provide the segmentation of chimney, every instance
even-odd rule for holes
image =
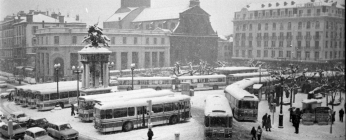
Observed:
[[[190,0],[190,4],[189,7],[199,6],[200,3],[199,0]]]
[[[59,23],[64,23],[64,16],[59,16]]]
[[[27,14],[26,17],[27,23],[32,23],[33,21],[33,15],[31,14]]]
[[[51,17],[55,18],[56,20],[58,17],[58,16],[54,11],[51,15]]]
[[[76,21],[79,21],[79,15],[76,15]]]

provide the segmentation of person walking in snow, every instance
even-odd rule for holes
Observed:
[[[340,109],[339,114],[340,121],[343,122],[343,118],[344,114],[345,113],[343,109]]]
[[[262,118],[262,128],[264,128],[266,123],[267,117],[267,112]]]
[[[257,133],[257,134],[258,139],[256,140],[261,140],[262,130],[260,126],[258,126]]]
[[[71,116],[75,116],[74,107],[73,103],[72,105],[71,103]]]
[[[295,133],[298,134],[299,132],[299,128],[300,120],[301,118],[299,114],[297,114],[299,113],[295,114],[295,116],[293,120],[293,124],[295,128]]]
[[[147,134],[148,138],[148,140],[152,140],[152,138],[154,134],[152,130],[151,129],[150,127]]]
[[[333,111],[332,116],[332,124],[334,124],[335,118],[335,111]]]
[[[250,134],[252,135],[252,140],[256,140],[257,131],[256,131],[255,127],[253,127]]]
[[[271,118],[269,114],[266,120],[266,124],[265,127],[267,132],[269,128],[269,131],[272,131],[270,130],[272,126],[271,125]]]

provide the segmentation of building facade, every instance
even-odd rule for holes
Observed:
[[[143,30],[153,30],[158,29],[170,30],[172,33],[169,38],[170,42],[170,63],[173,64],[178,61],[182,63],[192,62],[197,65],[201,59],[210,63],[213,63],[217,61],[218,38],[211,26],[209,18],[211,16],[198,5],[200,4],[199,0],[190,0],[188,5],[171,7],[166,7],[154,8],[150,7],[150,0],[135,0],[133,1],[121,1],[121,6],[108,20],[104,22],[104,28],[128,29]],[[143,1],[140,4],[134,4],[134,1]]]
[[[103,33],[111,39],[109,43],[109,49],[112,53],[109,60],[115,64],[110,69],[118,70],[129,69],[131,64],[135,62],[136,68],[169,67],[169,37],[170,32],[159,29],[157,30],[148,30],[114,29],[104,29]],[[67,80],[71,80],[75,78],[72,71],[72,66],[80,66],[80,57],[78,53],[87,43],[81,43],[84,38],[87,34],[87,28],[46,28],[37,30],[36,37],[41,40],[35,46],[37,56],[36,67],[38,77],[44,81],[50,81],[54,80],[54,64],[60,63],[61,67],[59,71],[59,77]]]
[[[231,36],[229,39],[223,36],[219,35],[218,44],[218,49],[217,60],[220,61],[228,62],[232,60],[231,59],[233,54],[233,39]]]
[[[345,7],[335,2],[307,0],[303,0],[301,1],[285,1],[256,3],[248,5],[240,11],[236,12],[235,13],[233,21],[234,25],[234,50],[233,59],[248,59],[288,61],[313,62],[322,62],[338,60],[345,60]]]

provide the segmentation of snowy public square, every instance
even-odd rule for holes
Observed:
[[[139,129],[128,132],[119,132],[104,134],[97,132],[92,123],[81,122],[78,118],[70,116],[70,108],[65,108],[61,110],[58,108],[52,111],[38,112],[37,110],[25,108],[14,104],[14,102],[9,102],[2,98],[1,103],[1,111],[5,113],[13,111],[22,110],[28,115],[32,117],[42,116],[46,117],[48,121],[57,122],[69,122],[73,128],[77,130],[83,138],[87,139],[104,140],[141,140],[147,139],[147,129]],[[289,113],[288,111],[289,105],[283,106],[284,122],[284,128],[278,128],[278,116],[280,107],[278,106],[274,114],[274,118],[272,118],[273,123],[271,132],[263,131],[262,139],[283,140],[307,140],[311,139],[318,140],[345,140],[345,124],[339,121],[338,111],[340,110],[345,101],[343,99],[341,105],[333,107],[336,112],[336,120],[332,129],[333,134],[330,134],[330,125],[320,125],[316,124],[312,125],[305,125],[301,124],[300,127],[299,134],[294,134],[294,128],[289,121]],[[153,126],[154,140],[175,140],[174,133],[180,133],[180,140],[202,140],[204,137],[204,129],[203,125],[204,115],[204,101],[207,95],[224,95],[223,90],[211,90],[207,91],[195,91],[195,95],[191,98],[192,108],[192,118],[187,122],[171,125]],[[269,109],[267,100],[262,100],[259,104],[259,113],[257,122],[239,122],[234,119],[233,132],[233,138],[238,140],[247,139],[251,139],[250,131],[253,126],[257,126],[261,124],[261,118],[265,113],[269,113],[273,116]],[[307,98],[307,94],[298,93],[293,107],[301,107],[301,101]],[[322,100],[322,106],[325,106],[325,97]],[[284,97],[284,101],[290,99]],[[179,91],[174,94],[181,94]],[[344,93],[341,97],[345,98]]]

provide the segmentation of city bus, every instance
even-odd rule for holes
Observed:
[[[259,72],[259,67],[218,67],[216,68],[215,69],[217,74],[221,74],[226,75],[238,73],[250,73]]]
[[[120,92],[105,94],[103,95],[112,95],[110,96],[97,96],[93,95],[89,96],[85,96],[79,97],[79,105],[78,110],[79,118],[83,121],[90,121],[94,120],[94,116],[93,112],[94,106],[96,103],[107,102],[129,99],[143,98],[154,97],[165,96],[174,94],[174,93],[170,91],[164,90],[161,92],[157,92],[153,89],[143,89],[139,90],[135,90]]]
[[[139,89],[148,88],[152,88],[156,90],[167,89],[172,89],[172,86],[173,78],[169,77],[133,77],[133,84],[134,90]],[[118,90],[123,90],[125,89],[130,90],[132,87],[132,77],[122,77],[117,79],[118,81]]]
[[[229,85],[237,81],[238,81],[248,78],[257,77],[262,76],[260,77],[265,77],[271,75],[267,72],[255,72],[253,73],[241,73],[229,74],[227,77],[227,85]]]
[[[229,105],[228,101],[226,97],[222,95],[211,95],[206,98],[205,102],[204,117],[204,124],[205,124],[204,128],[205,140],[215,140],[213,139],[222,140],[230,140],[232,137],[232,124],[233,116],[231,107]]]
[[[123,131],[129,131],[135,128],[144,128],[148,126],[148,114],[150,114],[151,121],[151,125],[166,124],[166,123],[175,124],[181,122],[188,121],[191,117],[191,113],[190,96],[184,95],[176,95],[172,96],[166,96],[162,97],[146,98],[125,100],[117,102],[106,102],[102,104],[96,104],[94,108],[95,108],[95,116],[94,127],[100,132]],[[151,100],[152,104],[152,112],[147,113],[148,104],[147,100]]]
[[[238,120],[244,120],[255,121],[257,120],[258,112],[258,107],[259,99],[253,94],[251,94],[247,91],[237,86],[238,85],[231,85],[227,86],[224,91],[226,98],[227,98],[232,109],[233,117]]]
[[[39,89],[37,94],[36,92],[37,103],[36,101],[38,111],[49,110],[50,110],[54,109],[56,105],[60,105],[61,107],[62,108],[72,106],[70,105],[77,102],[77,91],[76,87],[72,86],[68,86],[70,87],[59,88],[59,92],[58,94],[56,89],[50,89],[42,90],[41,92]]]
[[[224,75],[195,75],[193,76],[183,76],[177,77],[178,81],[178,83],[177,84],[179,89],[181,89],[181,82],[187,82],[191,84],[190,86],[194,88],[195,90],[207,88],[211,88],[214,90],[220,89],[218,88],[221,86],[226,86],[226,76]]]

